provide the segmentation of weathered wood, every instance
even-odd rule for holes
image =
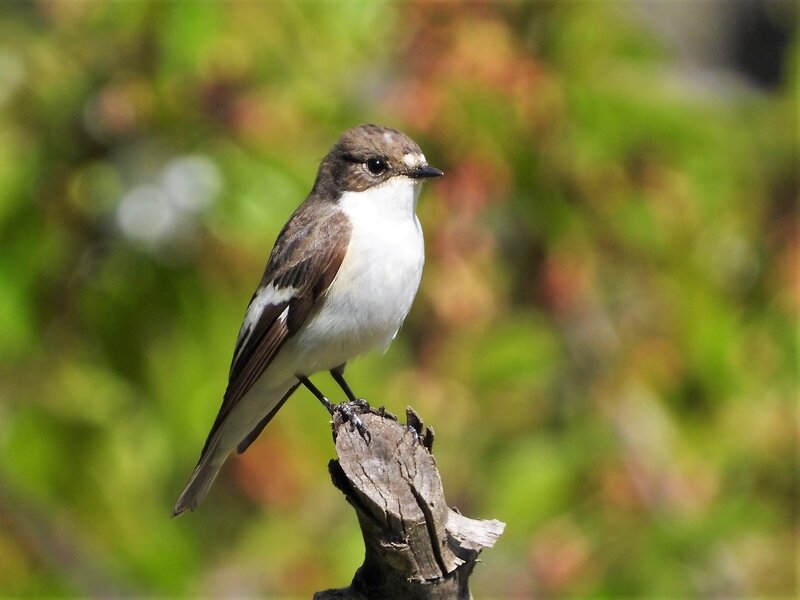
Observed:
[[[433,430],[424,426],[419,418],[410,408],[407,412],[407,425],[400,424],[393,415],[380,411],[362,409],[361,419],[371,435],[369,444],[348,424],[337,415],[334,419],[333,430],[338,459],[328,463],[333,481],[356,511],[366,549],[364,563],[356,572],[350,587],[319,592],[314,595],[315,600],[415,599],[471,599],[468,582],[481,549],[493,546],[506,525],[496,520],[476,520],[465,517],[447,506],[440,477],[432,454]]]

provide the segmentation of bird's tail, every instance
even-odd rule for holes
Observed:
[[[193,511],[205,498],[219,471],[230,453],[235,448],[241,455],[254,440],[299,385],[297,378],[292,378],[282,384],[263,391],[257,403],[242,407],[242,401],[227,413],[220,412],[212,428],[197,464],[173,510],[173,518],[188,510]],[[262,419],[258,420],[259,415],[265,415]]]
[[[188,510],[193,511],[206,496],[218,473],[225,461],[229,452],[220,448],[220,432],[219,430],[203,453],[190,478],[179,498],[173,510],[172,516],[175,517]]]

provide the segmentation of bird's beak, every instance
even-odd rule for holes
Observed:
[[[441,170],[434,167],[427,165],[416,167],[407,172],[406,175],[411,178],[419,179],[426,178],[432,178],[441,176],[444,174]]]

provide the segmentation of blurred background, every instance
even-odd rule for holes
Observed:
[[[426,186],[419,207],[429,257],[421,289],[406,325],[387,354],[353,362],[348,379],[360,395],[399,414],[411,403],[438,432],[434,449],[450,503],[469,516],[504,520],[508,529],[471,578],[475,597],[794,597],[798,555],[797,336],[798,284],[798,75],[797,8],[793,2],[522,2],[490,3],[30,2],[0,5],[0,596],[308,597],[314,590],[347,585],[364,555],[356,519],[326,473],[333,449],[326,415],[311,395],[301,389],[246,454],[230,461],[200,510],[171,521],[170,514],[218,409],[239,324],[278,230],[311,187],[318,163],[342,130],[364,121],[406,130],[447,176]],[[338,399],[335,383],[320,375],[315,382]]]

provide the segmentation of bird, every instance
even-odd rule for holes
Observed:
[[[280,231],[259,284],[250,301],[237,337],[222,403],[194,469],[173,510],[173,517],[195,509],[207,494],[224,462],[232,452],[244,453],[300,384],[310,390],[331,414],[340,409],[368,442],[363,425],[347,403],[365,403],[356,397],[344,377],[345,366],[351,359],[371,351],[385,351],[397,334],[410,309],[420,283],[424,261],[424,239],[416,208],[423,180],[443,176],[443,171],[429,165],[418,144],[398,129],[363,123],[344,132],[320,163],[312,189]],[[309,380],[309,375],[328,371],[349,400],[335,405]]]

